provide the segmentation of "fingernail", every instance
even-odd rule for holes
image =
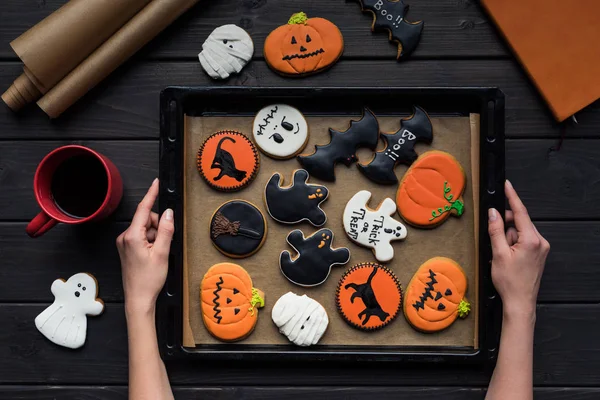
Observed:
[[[511,182],[507,179],[506,178],[506,183],[507,187],[512,188],[513,188],[513,186]]]
[[[152,185],[156,184],[158,182],[158,178],[155,178],[153,181]]]
[[[171,221],[173,220],[173,216],[174,214],[172,209],[167,209],[165,212],[165,216],[166,220]]]
[[[497,212],[494,208],[490,208],[488,211],[488,215],[489,221],[493,222],[497,220]]]

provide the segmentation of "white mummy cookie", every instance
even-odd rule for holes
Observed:
[[[394,250],[390,242],[396,240],[401,240],[406,238],[407,234],[407,230],[405,226],[391,217],[396,211],[396,203],[390,198],[386,198],[377,209],[372,209],[368,207],[368,203],[371,197],[371,192],[364,190],[355,194],[348,202],[345,208],[343,216],[343,222],[345,231],[349,238],[358,244],[372,249],[377,260],[381,262],[388,262],[394,257]]]
[[[257,114],[254,120],[253,131],[253,137],[260,150],[267,155],[274,158],[285,159],[289,159],[300,153],[305,147],[308,141],[308,125],[302,113],[297,109],[288,105],[282,104],[274,104],[263,108]]]
[[[214,79],[227,79],[231,74],[240,72],[252,58],[254,51],[254,45],[251,38],[247,32],[241,28],[232,24],[219,26],[212,32],[203,44],[202,49],[198,56],[201,64],[203,68],[210,77]]]
[[[104,309],[104,304],[101,299],[96,298],[98,291],[97,283],[94,277],[86,273],[79,273],[72,276],[66,281],[59,279],[55,280],[51,287],[51,291],[55,298],[53,303],[35,318],[35,325],[40,332],[55,344],[74,349],[81,347],[85,343],[87,327],[87,315],[100,315]]]
[[[286,336],[291,342],[299,346],[308,346],[317,344],[326,330],[329,322],[326,311],[322,305],[313,299],[305,295],[299,296],[291,292],[289,292],[280,298],[275,304],[272,310],[272,318],[282,334]]]

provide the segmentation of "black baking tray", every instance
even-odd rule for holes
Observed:
[[[175,210],[175,234],[172,244],[167,281],[158,301],[157,314],[157,327],[161,355],[166,359],[241,360],[251,362],[323,361],[342,362],[382,362],[484,364],[496,362],[501,320],[501,303],[491,281],[491,246],[487,231],[487,210],[492,206],[504,214],[505,203],[503,187],[505,178],[504,125],[504,94],[497,88],[341,88],[337,87],[323,88],[301,87],[297,88],[217,87],[168,87],[160,95],[160,185],[159,206],[161,214],[167,207]],[[198,346],[194,349],[182,346],[183,286],[183,252],[184,116],[223,115],[253,115],[262,107],[273,103],[286,103],[298,108],[306,115],[346,115],[367,106],[378,115],[411,115],[413,105],[420,105],[432,116],[480,114],[480,135],[479,266],[479,291],[478,324],[479,348],[412,346],[324,346],[301,348],[290,345],[245,345],[241,343]]]

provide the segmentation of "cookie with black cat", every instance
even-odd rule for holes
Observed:
[[[232,192],[240,190],[250,184],[257,174],[260,164],[259,154],[253,143],[243,134],[237,131],[225,130],[214,133],[208,137],[200,148],[197,155],[197,167],[202,177],[210,187],[220,191]]]
[[[337,308],[344,320],[354,327],[366,331],[371,331],[383,328],[393,321],[401,311],[402,297],[401,286],[395,274],[388,268],[379,264],[369,262],[357,264],[345,273],[340,280],[336,293],[336,300]]]

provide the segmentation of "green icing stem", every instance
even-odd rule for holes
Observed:
[[[264,300],[259,294],[258,290],[254,288],[252,288],[252,297],[250,302],[251,304],[251,308],[250,306],[249,310],[251,313],[251,315],[254,315],[254,310],[257,305],[260,308],[264,307],[265,303]]]
[[[452,210],[453,209],[457,211],[457,216],[461,216],[464,212],[464,204],[461,200],[457,200],[453,201],[453,196],[450,192],[451,188],[446,180],[444,183],[444,198],[448,201],[449,205],[445,205],[443,208],[439,208],[436,210],[432,210],[432,218],[428,219],[431,221]]]
[[[460,318],[466,318],[471,310],[471,306],[469,302],[464,299],[462,300],[461,300],[458,306],[458,314]]]
[[[288,24],[292,25],[295,24],[306,24],[307,18],[308,20],[307,14],[303,12],[298,12],[300,13],[296,13],[291,16],[288,22]]]

